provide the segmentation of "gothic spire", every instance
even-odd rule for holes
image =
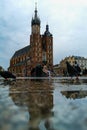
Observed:
[[[37,17],[37,3],[35,3],[35,17]]]
[[[39,25],[40,27],[40,20],[37,14],[37,3],[35,3],[35,14],[33,18],[32,17],[31,25]]]

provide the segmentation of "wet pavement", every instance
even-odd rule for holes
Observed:
[[[21,79],[23,80],[11,81],[12,82],[0,80],[0,130],[87,130],[87,83],[86,81],[76,82],[67,82],[64,80],[49,80],[51,79],[45,80],[25,80]]]

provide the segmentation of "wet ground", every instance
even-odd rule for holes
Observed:
[[[87,130],[87,84],[86,80],[81,81],[59,80],[55,79],[51,80],[52,79],[44,80],[25,80],[21,79],[23,80],[12,81],[12,82],[0,80],[0,130]]]

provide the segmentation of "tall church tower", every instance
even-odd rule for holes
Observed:
[[[31,23],[31,32],[30,39],[31,53],[31,57],[32,67],[34,67],[38,64],[42,64],[43,63],[53,66],[53,39],[52,35],[49,31],[49,25],[46,25],[46,29],[43,35],[40,34],[40,26],[41,22],[39,17],[38,16],[37,11],[37,7],[35,7],[34,17],[32,18]]]
[[[30,40],[31,52],[31,56],[32,66],[35,66],[40,63],[40,65],[42,61],[41,58],[41,54],[42,56],[41,51],[42,53],[41,47],[42,49],[41,40],[40,29],[40,25],[41,23],[39,18],[37,14],[37,7],[35,7],[35,12],[34,16],[31,21],[31,31]]]

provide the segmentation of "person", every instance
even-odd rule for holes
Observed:
[[[50,69],[49,71],[46,65],[44,65],[43,68],[43,72],[46,73],[50,78],[51,74]]]

